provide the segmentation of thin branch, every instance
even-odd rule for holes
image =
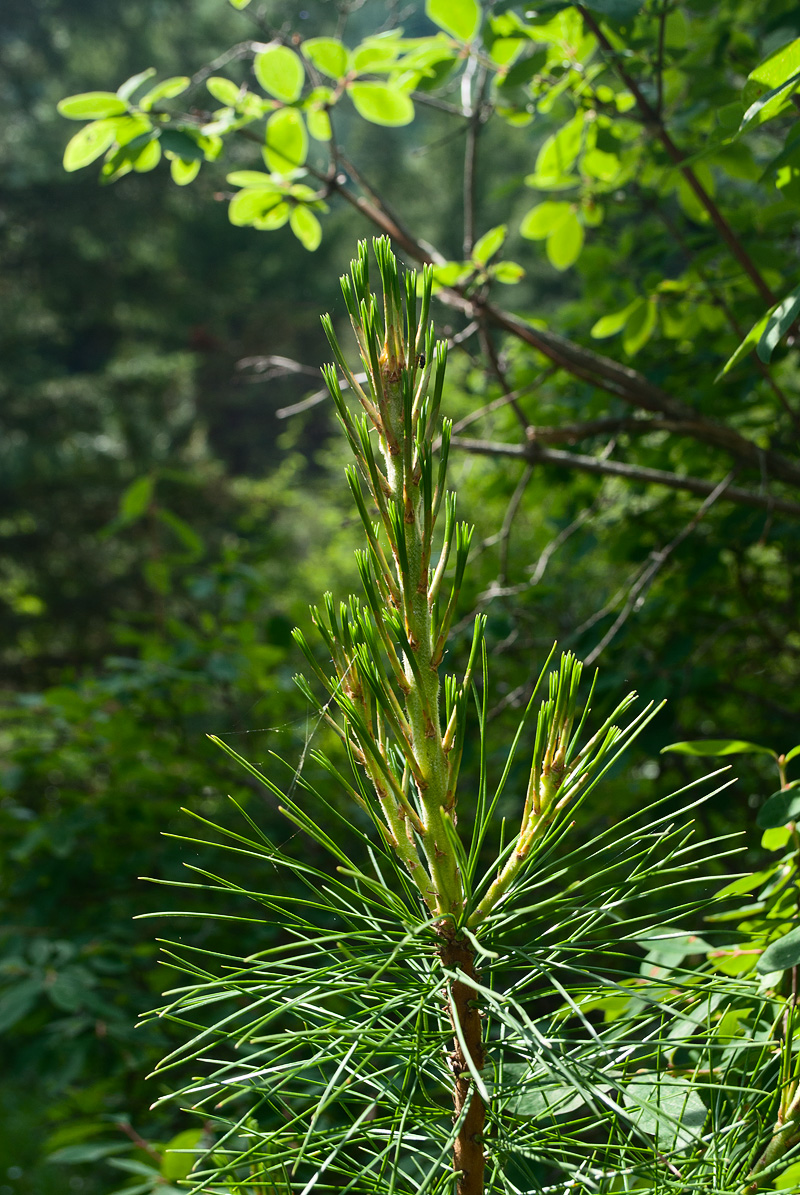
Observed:
[[[729,249],[753,283],[757,291],[768,307],[776,303],[776,298],[735,233],[711,197],[699,181],[694,171],[686,162],[685,156],[671,138],[658,111],[650,104],[633,78],[622,64],[619,57],[592,14],[580,4],[578,8],[586,25],[593,33],[619,76],[633,95],[645,121],[658,136],[671,159],[679,169]]]
[[[663,110],[663,73],[666,19],[668,6],[668,0],[662,0],[660,8],[657,50],[656,79],[657,94],[656,107],[657,116],[661,121]]]
[[[611,643],[634,610],[638,610],[644,602],[645,595],[656,575],[669,557],[694,530],[710,508],[730,485],[734,475],[732,470],[713,490],[701,505],[694,516],[670,543],[657,552],[652,553],[650,561],[630,590],[623,609],[597,645],[585,658],[585,665],[590,668],[596,661],[607,646]]]
[[[660,485],[705,496],[715,492],[715,484],[701,479],[660,470],[553,449],[543,448],[535,444],[517,445],[454,437],[452,441],[454,447],[459,447],[467,451],[483,455],[513,457],[597,474],[615,476],[628,480]],[[727,499],[738,504],[782,513],[800,520],[800,504],[771,496],[729,486],[726,491]]]

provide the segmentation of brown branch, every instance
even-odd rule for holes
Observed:
[[[615,476],[628,480],[660,485],[669,488],[691,492],[704,497],[713,493],[716,487],[714,483],[697,478],[656,469],[559,450],[541,447],[534,443],[523,445],[506,444],[453,436],[452,445],[480,455],[511,457],[537,463],[550,464],[596,474]],[[800,519],[800,504],[786,500],[730,486],[726,490],[726,498],[735,503],[785,514],[792,518]]]
[[[557,366],[637,407],[681,422],[694,438],[723,449],[738,461],[766,472],[775,479],[800,488],[800,467],[778,452],[762,449],[732,428],[701,416],[635,370],[565,338],[549,330],[534,328],[524,320],[484,300],[466,297],[455,288],[442,288],[437,295],[445,304],[460,311],[469,319],[480,319],[483,314],[491,323],[539,351]],[[341,176],[331,179],[309,170],[389,237],[413,259],[421,263],[438,264],[444,260],[436,250],[417,241],[376,204],[352,193]]]
[[[481,1019],[474,988],[457,979],[450,982],[449,995],[449,1015],[455,1029],[456,1022],[461,1032],[454,1037],[450,1061],[454,1077],[453,1094],[454,1116],[456,1120],[463,1116],[453,1148],[453,1167],[458,1173],[456,1195],[483,1195],[485,1160],[483,1137],[486,1110],[479,1092],[475,1090],[470,1068],[480,1072],[484,1065]],[[460,971],[468,979],[477,980],[473,952],[466,942],[450,939],[439,950],[442,965],[449,971]],[[460,1038],[470,1057],[468,1062]]]
[[[671,159],[679,169],[734,257],[751,280],[759,294],[768,306],[772,306],[777,300],[737,236],[711,197],[699,181],[694,171],[686,162],[685,156],[673,141],[664,124],[661,115],[648,101],[633,78],[621,63],[618,55],[593,16],[584,6],[579,5],[578,9],[587,27],[591,29],[605,53],[611,59],[614,69],[634,97],[645,122],[658,136]]]

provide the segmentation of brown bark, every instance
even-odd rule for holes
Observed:
[[[475,1088],[461,1041],[456,1033],[450,1060],[454,1076],[453,1096],[455,1120],[459,1119],[466,1106],[466,1112],[453,1148],[453,1167],[459,1172],[456,1189],[458,1195],[483,1195],[485,1160],[483,1137],[486,1111],[482,1098]],[[451,981],[449,993],[449,1013],[453,1025],[457,1022],[471,1062],[475,1070],[480,1071],[484,1064],[481,1019],[474,988],[459,980]],[[447,970],[458,970],[471,979],[477,979],[472,949],[464,941],[450,940],[440,948],[441,961]]]

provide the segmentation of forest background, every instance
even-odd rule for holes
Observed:
[[[2,839],[0,1193],[107,1192],[122,1180],[104,1165],[120,1141],[167,1142],[189,1124],[147,1111],[156,1094],[143,1077],[167,1045],[167,1032],[133,1025],[166,984],[151,922],[131,920],[162,902],[137,876],[178,877],[187,848],[160,834],[185,830],[181,805],[218,820],[231,792],[276,836],[289,836],[270,797],[249,787],[205,736],[213,732],[254,760],[303,758],[318,725],[291,680],[300,663],[289,633],[324,588],[342,596],[357,585],[341,447],[329,403],[307,403],[329,354],[318,315],[338,308],[336,281],[361,238],[386,229],[333,190],[313,255],[287,228],[266,232],[228,222],[225,172],[252,164],[252,145],[232,146],[190,186],[176,187],[163,166],[99,188],[96,169],[64,174],[60,156],[73,131],[55,110],[61,96],[117,86],[149,65],[160,78],[201,71],[243,40],[342,33],[349,44],[399,24],[410,37],[434,33],[421,4],[257,3],[240,12],[219,0],[141,0],[111,7],[96,0],[9,0],[0,19],[1,168],[0,473],[0,832]],[[629,47],[620,78],[612,54],[578,103],[571,68],[603,59],[587,14],[544,3],[531,28],[565,22],[546,45],[560,47],[567,67],[554,66],[534,37],[471,82],[471,108],[443,75],[421,89],[414,122],[386,128],[344,111],[336,130],[347,151],[343,188],[395,216],[424,255],[434,245],[445,291],[433,314],[455,344],[444,408],[457,422],[452,467],[464,516],[477,525],[476,563],[460,604],[465,644],[470,611],[484,610],[495,678],[492,718],[513,720],[554,639],[600,666],[599,703],[629,687],[666,704],[592,814],[596,827],[699,775],[700,762],[659,750],[676,739],[741,738],[785,751],[797,741],[800,485],[797,356],[791,329],[766,362],[751,353],[715,381],[749,328],[796,285],[800,156],[794,104],[737,136],[747,105],[766,91],[747,78],[771,54],[800,36],[800,15],[789,1],[627,5],[621,0],[604,33]],[[706,833],[743,832],[751,865],[764,855],[755,812],[775,786],[766,756],[741,757],[734,788],[698,812]],[[580,115],[583,139],[561,173],[580,172],[577,194],[551,171]],[[723,220],[727,234],[670,157],[665,129]],[[481,259],[482,235],[505,224],[504,271]],[[514,6],[487,6],[491,42],[511,39]],[[492,317],[491,306],[522,316],[539,344]],[[600,130],[587,148],[586,110]],[[196,942],[220,932],[199,925]],[[251,67],[236,60],[237,83]]]

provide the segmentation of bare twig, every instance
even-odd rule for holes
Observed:
[[[586,472],[620,477],[628,480],[656,484],[705,496],[715,492],[715,485],[702,479],[655,469],[553,449],[543,448],[535,444],[515,445],[453,437],[453,445],[478,454],[513,457],[575,469]],[[727,499],[738,504],[781,512],[792,518],[800,518],[800,504],[786,500],[730,486],[726,490]]]
[[[644,602],[645,595],[656,575],[669,557],[693,531],[710,508],[730,485],[734,475],[732,470],[714,489],[701,505],[693,517],[671,542],[657,552],[652,553],[650,561],[630,589],[625,604],[612,625],[592,651],[585,658],[586,667],[593,665],[607,646],[611,643],[634,610],[638,610]]]

